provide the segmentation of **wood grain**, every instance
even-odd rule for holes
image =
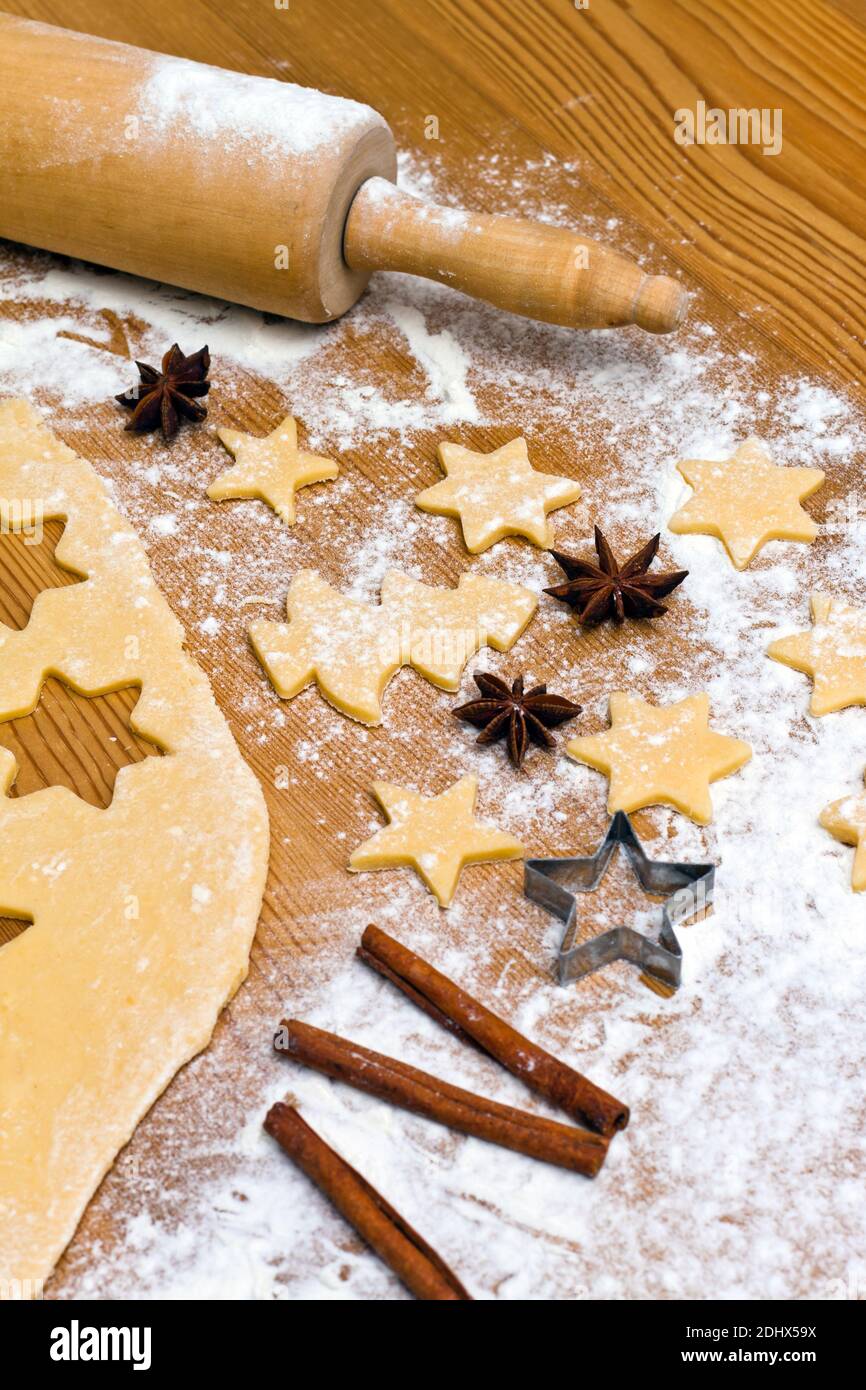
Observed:
[[[50,677],[44,682],[37,707],[28,715],[0,723],[0,744],[15,755],[18,771],[9,793],[12,797],[21,797],[51,786],[65,786],[92,805],[104,808],[111,804],[115,780],[121,768],[142,760],[145,756],[161,756],[162,751],[129,727],[141,692],[136,687],[127,687],[102,695],[84,695],[57,678]]]
[[[855,0],[799,7],[777,0],[757,6],[747,0],[593,0],[585,11],[563,0],[296,0],[283,11],[251,0],[192,0],[121,9],[96,0],[66,0],[61,12],[46,0],[4,0],[13,12],[197,59],[313,85],[368,102],[384,112],[403,147],[439,161],[444,178],[468,206],[496,212],[495,195],[468,173],[480,154],[503,147],[515,161],[539,158],[544,150],[580,165],[579,183],[563,176],[557,195],[575,210],[618,219],[631,244],[646,248],[646,269],[681,273],[728,354],[760,341],[762,370],[770,381],[796,366],[861,389],[866,381],[866,164],[863,157],[866,16]],[[384,730],[373,730],[363,750],[347,739],[336,745],[330,781],[305,773],[291,802],[275,783],[275,764],[289,762],[296,740],[315,740],[320,728],[319,696],[309,691],[292,703],[292,737],[275,732],[264,745],[242,707],[245,692],[262,690],[262,676],[243,638],[248,611],[227,631],[217,653],[190,633],[190,641],[268,798],[273,837],[271,869],[249,982],[218,1026],[215,1044],[224,1060],[242,1047],[241,1022],[252,1010],[263,1019],[279,1017],[285,980],[314,961],[322,943],[322,884],[331,921],[346,901],[343,846],[366,838],[373,808],[360,791],[375,774],[442,789],[450,776],[436,754],[447,731],[447,714],[437,708],[414,745],[394,748]],[[52,688],[52,718],[65,720],[63,735],[40,723],[33,767],[64,766],[80,794],[112,784],[119,745],[95,737],[92,708]],[[784,108],[784,146],[777,158],[750,147],[678,147],[673,140],[673,112],[702,98],[713,104]],[[420,438],[412,457],[362,441],[346,454],[345,467],[389,499],[435,481],[435,438]],[[108,404],[79,420],[70,412],[58,424],[65,441],[104,471],[136,468],[137,442],[118,431],[115,408]],[[276,423],[285,405],[273,384],[240,373],[221,403],[219,423],[262,434]],[[538,972],[533,939],[541,919],[515,926],[507,943],[493,929],[480,991],[507,976],[514,991]],[[135,1188],[120,1172],[94,1202],[52,1288],[61,1296],[67,1272],[114,1229],[113,1200]],[[185,1079],[181,1076],[137,1132],[134,1148],[154,1165],[184,1122]],[[520,867],[472,870],[479,931],[520,899]],[[418,386],[418,367],[384,329],[380,341],[354,346],[349,333],[340,350],[351,357],[375,350],[377,370],[406,395]],[[182,619],[196,567],[166,539],[150,549],[156,576]],[[602,628],[586,644],[581,680],[613,679],[620,656],[614,638]],[[540,406],[531,428],[552,472],[574,466],[559,426]],[[23,621],[35,557],[5,550],[0,562]],[[536,626],[524,655],[541,680],[556,667],[555,637]],[[502,429],[468,429],[460,437],[471,449],[490,450],[514,434],[505,398],[501,402]],[[684,638],[651,635],[649,663],[672,668],[684,659]],[[580,468],[588,490],[603,488],[610,459],[589,440]],[[443,546],[429,547],[429,582],[454,582],[461,567]],[[405,672],[387,696],[394,710],[413,709],[419,678]],[[104,697],[100,717],[115,735],[130,712],[119,694]],[[597,838],[597,823],[589,813],[571,825],[574,850],[590,851]],[[344,515],[347,535],[363,535],[365,495],[356,489]],[[318,551],[313,527],[306,559],[339,584],[338,559]],[[212,477],[226,463],[218,445],[201,440],[202,473]],[[214,509],[213,544],[232,547],[230,512]],[[285,590],[277,582],[256,616],[280,617]],[[135,325],[112,324],[112,350],[122,356]],[[598,976],[586,995],[601,1009],[615,986]],[[244,1092],[224,1101],[227,1128],[243,1112]],[[425,120],[439,117],[440,143],[425,141]],[[39,578],[58,582],[46,555]],[[562,691],[582,701],[584,688]]]
[[[481,90],[490,101],[520,112],[521,125],[556,155],[582,157],[582,178],[618,209],[631,213],[689,275],[742,313],[758,308],[765,335],[833,375],[862,384],[866,363],[862,326],[866,320],[866,290],[861,272],[866,231],[866,164],[863,153],[866,101],[861,77],[866,50],[863,9],[859,23],[822,0],[806,9],[778,0],[757,7],[748,0],[709,4],[701,0],[642,0],[638,4],[593,3],[585,10],[546,0],[496,4],[433,0],[432,6],[408,7],[417,41],[433,41],[463,77],[448,92]],[[784,110],[783,151],[775,158],[750,145],[680,147],[673,142],[673,112],[700,99],[719,107],[743,106]],[[441,17],[441,25],[430,25],[431,8]]]
[[[55,558],[55,550],[64,528],[62,520],[49,520],[41,524],[42,538],[37,538],[35,531],[11,530],[0,533],[0,622],[15,630],[22,630],[28,623],[36,596],[44,590],[80,582],[82,577],[58,564]]]

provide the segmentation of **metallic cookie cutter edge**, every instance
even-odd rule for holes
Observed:
[[[715,865],[649,860],[627,814],[619,810],[613,817],[603,839],[592,856],[527,859],[524,864],[524,894],[567,924],[557,958],[558,983],[563,986],[621,958],[643,968],[649,975],[676,989],[681,981],[682,951],[673,926],[696,916],[695,893],[701,893],[703,906],[713,901]],[[577,892],[593,892],[601,881],[615,850],[621,846],[644,893],[670,893],[662,905],[662,923],[657,942],[628,926],[615,927],[579,945],[570,945],[576,926]],[[563,870],[573,877],[567,889],[556,881],[556,870]],[[685,888],[690,890],[686,900],[677,901]],[[585,882],[575,883],[573,878],[584,878]]]

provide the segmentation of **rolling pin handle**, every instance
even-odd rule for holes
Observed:
[[[651,333],[667,333],[677,328],[684,320],[688,305],[688,294],[680,282],[670,276],[656,275],[646,275],[640,288],[634,308],[634,321],[638,326]]]
[[[344,237],[344,258],[354,271],[395,270],[432,279],[511,312],[561,326],[587,328],[612,327],[634,323],[652,333],[673,331],[684,319],[688,297],[683,285],[670,277],[646,275],[634,262],[604,244],[581,237],[567,229],[510,218],[471,213],[430,204],[403,192],[386,179],[375,177],[362,184],[349,210]]]

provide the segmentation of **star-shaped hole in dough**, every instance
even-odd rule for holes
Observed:
[[[465,662],[486,643],[500,651],[509,650],[527,625],[537,605],[536,595],[522,587],[487,575],[463,574],[456,589],[431,587],[393,570],[384,575],[379,606],[342,595],[313,570],[303,570],[292,579],[287,599],[288,624],[259,620],[250,625],[249,636],[257,656],[278,694],[288,700],[315,681],[324,697],[338,709],[364,724],[377,725],[382,720],[381,698],[389,680],[402,665],[412,665],[423,677],[442,689],[457,690]]]
[[[416,505],[425,511],[460,518],[466,547],[473,554],[480,553],[507,535],[523,536],[539,547],[548,548],[553,544],[553,530],[547,519],[547,513],[577,500],[581,493],[580,485],[571,479],[535,470],[530,463],[525,438],[519,437],[488,454],[478,453],[455,443],[444,442],[439,445],[439,458],[446,478],[416,496]]]
[[[654,804],[670,805],[701,825],[713,819],[709,783],[736,771],[751,758],[751,748],[746,742],[709,730],[709,696],[704,692],[663,707],[651,705],[639,696],[618,691],[610,696],[611,727],[600,735],[575,738],[567,746],[568,755],[606,774],[610,778],[608,810],[611,815],[620,810],[629,813]]]
[[[818,533],[818,525],[799,503],[822,486],[825,474],[819,469],[776,466],[757,439],[751,438],[739,446],[732,457],[724,461],[686,460],[678,463],[677,468],[695,493],[671,518],[667,526],[676,534],[703,533],[721,539],[736,569],[744,569],[766,542],[775,539],[812,542]]]
[[[0,721],[0,793],[12,798],[25,798],[54,787],[64,787],[89,804],[106,810],[113,800],[115,783],[120,770],[152,756],[163,756],[166,750],[139,732],[135,725],[135,709],[141,694],[140,686],[128,686],[104,693],[81,691],[61,677],[47,676],[41,685],[37,702],[32,709]]]
[[[856,847],[852,872],[851,887],[856,892],[866,890],[866,794],[862,793],[857,796],[849,796],[833,802],[822,811],[818,823],[839,841]]]
[[[471,863],[515,859],[523,856],[523,847],[515,838],[476,819],[474,813],[478,778],[468,774],[438,796],[426,797],[411,789],[387,783],[373,783],[372,791],[387,816],[389,824],[356,849],[349,860],[349,869],[356,872],[409,866],[415,869],[443,908],[451,903],[462,868]]]
[[[812,629],[776,640],[768,648],[768,655],[773,659],[811,676],[814,682],[809,713],[819,716],[850,706],[866,704],[866,610],[818,592],[811,596]]]
[[[57,549],[63,554],[65,547],[61,544],[66,525],[64,518],[44,518],[36,507],[29,508],[19,502],[17,517],[13,505],[0,499],[0,570],[4,579],[0,586],[0,629],[5,627],[20,631],[26,628],[41,594],[83,582],[88,577],[79,571],[64,565],[57,558]]]
[[[207,495],[213,500],[238,499],[259,499],[265,501],[289,526],[295,523],[295,494],[298,489],[314,483],[334,479],[340,470],[332,459],[299,450],[296,420],[288,415],[268,436],[258,437],[222,427],[217,431],[219,438],[236,460],[235,465],[216,478],[207,488]]]

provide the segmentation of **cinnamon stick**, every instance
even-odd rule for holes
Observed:
[[[413,1003],[463,1041],[473,1043],[501,1063],[505,1068],[578,1122],[609,1138],[628,1124],[630,1109],[590,1080],[525,1037],[417,955],[372,924],[364,931],[358,957],[398,987]]]
[[[420,1300],[473,1300],[451,1270],[436,1253],[383,1197],[306,1123],[294,1107],[281,1102],[274,1105],[265,1117],[264,1128],[281,1146],[287,1154],[323,1192],[366,1242]]]
[[[448,1127],[593,1178],[604,1162],[609,1142],[605,1137],[501,1104],[459,1088],[404,1063],[297,1020],[284,1020],[274,1046],[287,1052],[295,1061]]]

